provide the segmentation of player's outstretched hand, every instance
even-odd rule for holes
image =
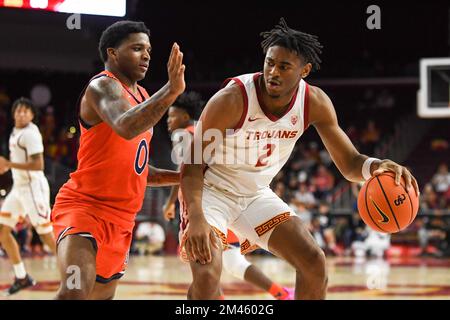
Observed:
[[[407,168],[398,164],[391,160],[387,159],[381,162],[378,167],[373,173],[373,175],[377,175],[387,171],[391,171],[395,173],[396,177],[395,178],[396,185],[400,185],[401,176],[405,177],[404,178],[406,183],[406,187],[409,191],[413,186],[417,196],[420,194],[418,184],[415,178]]]
[[[183,63],[183,53],[181,52],[178,44],[174,42],[167,65],[169,80],[169,84],[170,92],[176,95],[179,95],[184,92],[185,88],[185,83],[184,76],[185,66]]]
[[[206,264],[211,262],[212,258],[210,245],[212,244],[214,247],[219,248],[217,239],[214,231],[211,227],[203,217],[198,217],[194,219],[190,218],[186,236],[185,249],[190,261],[197,261],[202,264]]]

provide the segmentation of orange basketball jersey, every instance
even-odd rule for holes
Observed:
[[[74,209],[81,210],[126,228],[133,228],[136,213],[141,209],[147,182],[149,149],[153,128],[130,140],[126,140],[115,133],[107,123],[102,122],[89,128],[80,118],[81,133],[78,154],[78,169],[70,175],[70,179],[62,186],[56,198],[52,216],[61,212],[67,212]],[[150,97],[144,88],[138,86],[140,97],[134,96],[125,85],[121,83],[123,96],[130,102],[130,109]],[[90,80],[105,76],[120,82],[110,71],[103,71]],[[83,90],[81,97],[85,94]]]

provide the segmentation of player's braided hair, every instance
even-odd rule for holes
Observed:
[[[281,18],[279,24],[275,26],[272,30],[263,32],[260,34],[264,39],[261,44],[265,55],[270,47],[278,45],[286,48],[294,52],[305,60],[305,63],[311,63],[313,71],[319,70],[321,61],[319,56],[322,52],[323,47],[318,40],[317,36],[309,34],[289,28],[284,18]]]
[[[119,21],[111,25],[106,29],[102,33],[99,43],[99,50],[100,56],[103,62],[107,62],[107,48],[116,48],[127,38],[129,34],[134,33],[146,33],[150,38],[150,31],[143,22],[139,22],[133,21],[126,20],[122,21]]]
[[[179,96],[173,104],[173,106],[182,109],[187,112],[191,119],[197,119],[198,115],[202,108],[204,104],[204,102],[202,99],[200,94],[194,91],[188,91],[190,92],[185,92]]]

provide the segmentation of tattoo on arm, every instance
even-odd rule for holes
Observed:
[[[112,127],[115,132],[126,139],[131,139],[153,127],[161,118],[176,98],[176,96],[170,92],[168,84],[164,86],[149,99],[133,107],[129,103],[122,94],[122,87],[113,79],[100,79],[93,81],[87,91],[87,95],[93,100],[92,105],[102,120]]]
[[[156,125],[170,106],[172,102],[172,98],[168,96],[168,86],[166,85],[149,99],[125,112],[119,119],[119,123],[124,123],[132,136],[135,136],[147,130]]]

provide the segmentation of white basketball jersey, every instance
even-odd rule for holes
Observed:
[[[288,160],[296,142],[303,133],[308,125],[305,121],[308,113],[308,85],[304,80],[300,80],[297,92],[295,93],[285,114],[279,118],[266,111],[259,98],[258,78],[263,75],[260,73],[242,75],[231,79],[227,86],[237,84],[241,89],[244,101],[244,109],[237,131],[226,135],[224,142],[218,147],[213,161],[208,164],[208,168],[205,173],[205,184],[212,186],[226,192],[240,196],[250,196],[263,189],[268,187],[273,178],[281,169]],[[218,159],[217,155],[222,155],[222,159]]]
[[[34,123],[30,123],[29,125],[23,128],[14,128],[10,136],[9,143],[10,157],[10,161],[14,163],[25,163],[29,161],[31,155],[43,153],[44,149],[41,135],[38,128]],[[29,183],[34,179],[45,178],[44,171],[12,169],[13,181],[15,185],[21,185]]]

